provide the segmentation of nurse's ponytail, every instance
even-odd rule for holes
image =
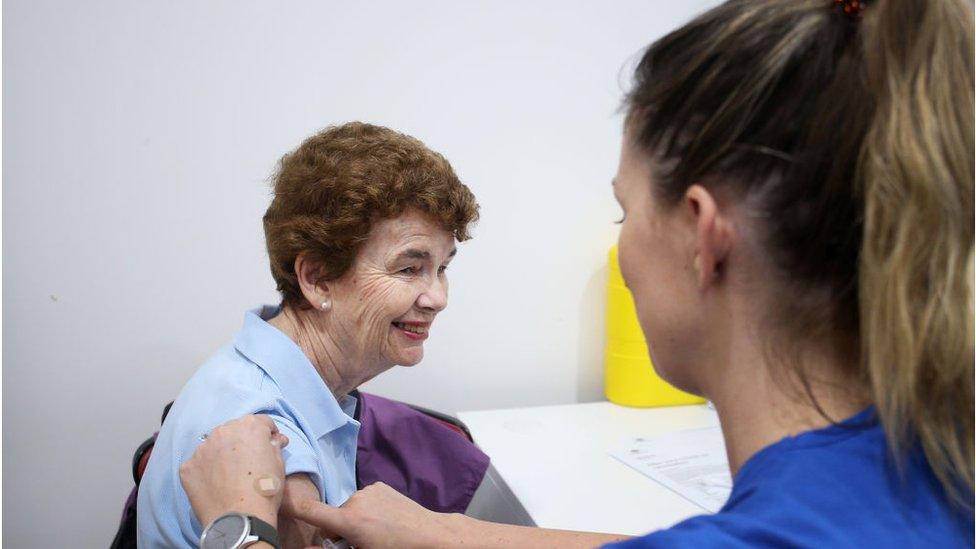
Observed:
[[[973,333],[974,145],[973,13],[963,2],[954,0],[900,0],[868,4],[862,35],[868,87],[877,104],[861,150],[860,175],[864,203],[863,236],[859,265],[861,361],[871,385],[874,402],[896,457],[917,441],[950,496],[971,506],[974,475],[974,360]]]
[[[766,331],[771,346],[788,357],[809,349],[834,355],[852,394],[874,403],[896,461],[902,465],[912,450],[920,448],[951,499],[971,508],[974,477],[974,350],[973,331],[974,141],[973,11],[968,0],[729,0],[652,44],[640,61],[626,103],[629,129],[644,152],[657,160],[652,186],[660,204],[677,204],[691,184],[719,187],[746,207],[775,276],[763,281],[777,298],[767,306]],[[806,387],[812,406],[821,409],[809,386],[803,360],[780,360]]]

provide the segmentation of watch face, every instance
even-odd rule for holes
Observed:
[[[239,515],[230,514],[218,518],[206,531],[201,542],[201,549],[232,549],[237,548],[245,536],[246,524],[244,518]]]

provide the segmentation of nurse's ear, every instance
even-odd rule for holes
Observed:
[[[324,281],[324,269],[320,263],[311,259],[305,251],[296,256],[294,267],[295,274],[304,298],[312,308],[322,311],[330,311],[332,303],[331,283]]]
[[[712,192],[699,184],[690,185],[684,196],[682,205],[694,225],[694,236],[693,265],[699,289],[704,290],[722,281],[734,238],[734,227],[728,214]]]

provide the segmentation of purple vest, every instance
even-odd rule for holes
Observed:
[[[371,394],[359,393],[359,420],[361,424],[358,440],[357,459],[357,478],[360,488],[380,480],[432,511],[463,513],[483,479],[490,459],[462,434],[454,430],[441,421],[411,408],[405,404]]]

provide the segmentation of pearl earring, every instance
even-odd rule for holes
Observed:
[[[324,311],[328,311],[331,307],[331,302],[328,300],[321,302],[321,309]]]

